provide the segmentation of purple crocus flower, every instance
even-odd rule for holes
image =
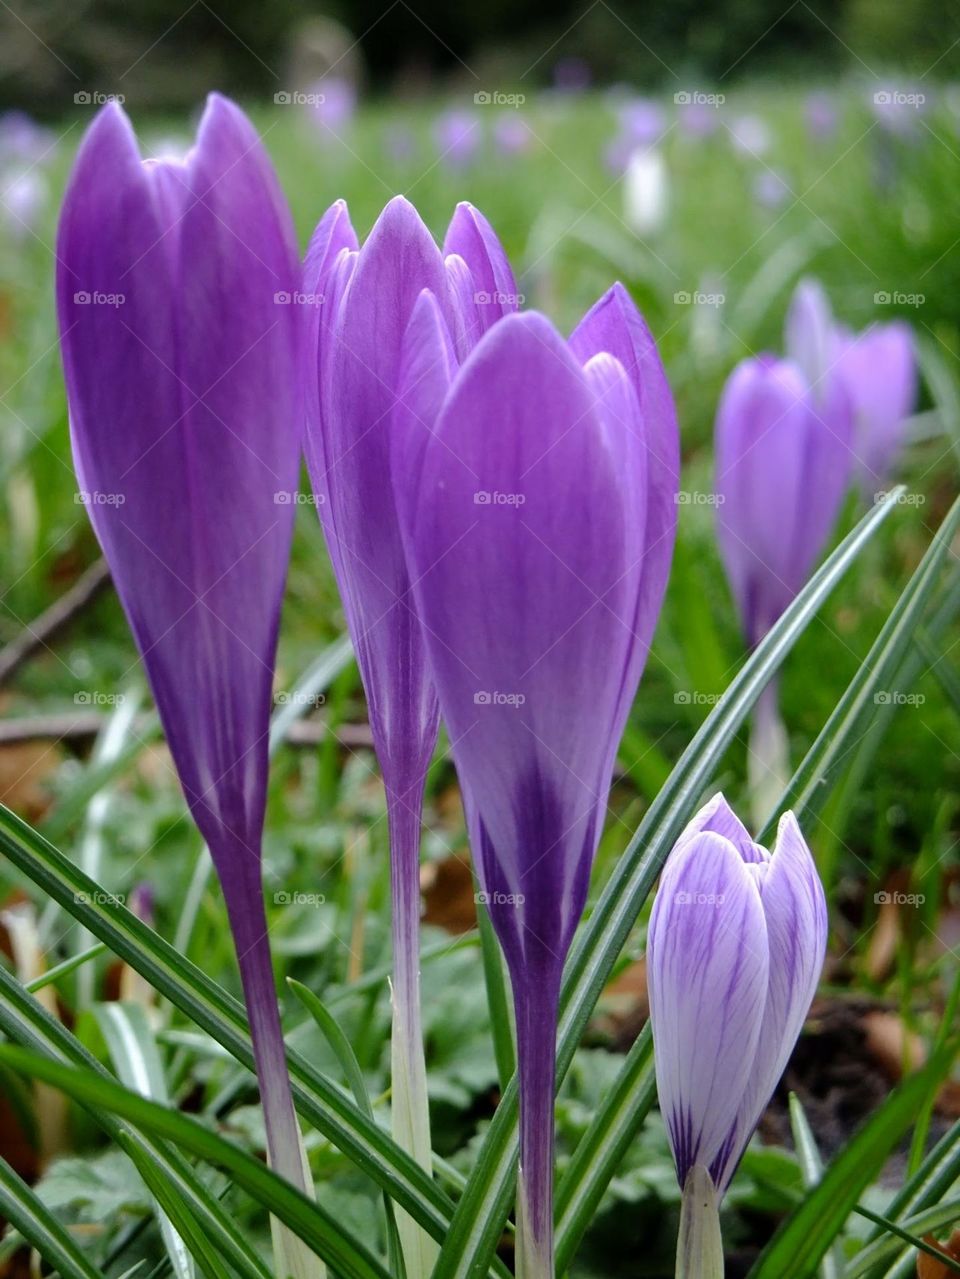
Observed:
[[[766,209],[774,210],[781,207],[787,201],[791,194],[790,184],[780,172],[766,168],[757,174],[753,182],[753,194],[757,204]]]
[[[905,425],[916,401],[918,374],[913,332],[905,322],[895,321],[874,325],[857,335],[838,331],[838,370],[851,402],[854,420],[853,453],[861,492],[869,500],[888,479],[904,444]]]
[[[813,859],[793,813],[782,814],[772,854],[756,843],[719,793],[702,809],[683,832],[666,863],[648,927],[647,971],[659,1098],[681,1186],[687,1188],[695,1168],[709,1175],[710,1186],[721,1199],[790,1057],[813,998],[824,961],[827,932],[827,906]]]
[[[387,205],[361,250],[344,202],[335,204],[317,226],[305,262],[304,293],[325,299],[311,314],[307,384],[307,459],[365,690],[372,733],[385,784],[391,848],[394,963],[393,986],[394,1130],[398,1140],[428,1169],[431,1161],[418,980],[419,891],[419,839],[425,775],[436,743],[439,711],[427,664],[420,624],[412,608],[410,579],[395,505],[391,458],[404,335],[421,291],[428,288],[440,303],[463,356],[489,325],[517,304],[516,284],[505,256],[488,222],[470,205],[458,205],[441,252],[411,204],[399,196]],[[402,1214],[405,1251],[414,1273],[426,1273],[434,1244]],[[429,423],[407,419],[408,428],[425,435]]]
[[[658,142],[667,129],[666,112],[661,104],[652,99],[642,98],[635,98],[621,105],[618,110],[618,115],[621,134],[626,138],[633,147],[645,147]]]
[[[616,285],[587,315],[568,342],[539,314],[508,315],[492,324],[458,369],[439,300],[423,294],[408,332],[400,397],[400,420],[432,424],[432,431],[398,430],[396,437],[396,482],[417,608],[462,787],[478,877],[510,972],[517,1022],[521,1116],[520,1255],[526,1279],[552,1279],[552,1174],[556,1015],[562,966],[585,902],[591,863],[600,836],[615,753],[646,657],[666,584],[675,530],[679,441],[671,396],[653,339],[624,289]]]
[[[320,137],[338,136],[347,130],[355,116],[357,104],[357,89],[352,81],[344,77],[330,76],[317,81],[307,93],[309,118]]]
[[[750,646],[758,643],[804,585],[835,523],[849,479],[851,419],[848,404],[838,395],[830,415],[816,402],[809,384],[795,363],[765,355],[740,362],[722,392],[715,426],[718,545]]]
[[[495,146],[500,153],[507,156],[515,156],[529,151],[534,140],[534,135],[526,122],[514,113],[503,113],[497,117],[493,129],[493,138]]]
[[[828,141],[836,134],[839,123],[838,108],[832,95],[823,91],[816,91],[807,96],[804,106],[804,116],[808,134],[814,141]]]
[[[188,805],[210,849],[224,891],[249,1013],[272,1165],[300,1187],[304,1182],[272,973],[262,892],[260,854],[266,795],[268,728],[280,604],[289,555],[300,443],[295,308],[274,303],[296,291],[298,267],[292,219],[259,138],[240,109],[218,95],[210,95],[193,151],[182,162],[141,160],[132,126],[118,104],[101,110],[80,146],[63,207],[58,238],[57,304],[74,458],[80,487],[142,656]]]
[[[439,153],[439,160],[451,169],[460,170],[468,168],[476,158],[482,141],[482,132],[480,118],[476,113],[461,109],[451,109],[441,115],[434,124],[434,140]]]

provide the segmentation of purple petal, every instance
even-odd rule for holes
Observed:
[[[309,422],[311,472],[315,490],[321,496],[323,521],[364,683],[378,755],[385,776],[395,776],[398,790],[427,765],[437,734],[437,708],[426,667],[420,631],[408,601],[409,581],[394,501],[390,459],[391,421],[399,380],[403,337],[418,298],[424,287],[445,300],[446,278],[439,250],[412,205],[399,196],[387,205],[358,256],[350,279],[325,315],[318,354],[322,414],[313,413]]]
[[[812,387],[816,387],[827,374],[833,357],[834,324],[830,304],[822,285],[814,279],[803,279],[796,287],[788,311],[785,327],[785,346],[787,358],[794,362]]]
[[[275,293],[296,288],[297,268],[291,220],[257,135],[238,109],[213,94],[201,124],[197,145],[184,164],[140,162],[132,129],[118,106],[101,112],[80,149],[64,205],[59,234],[58,305],[74,447],[81,486],[95,496],[89,510],[142,654],[188,802],[216,857],[226,848],[258,856],[266,771],[266,739],[279,607],[289,551],[293,511],[273,499],[296,488],[299,445],[294,309],[275,304]],[[109,294],[120,300],[114,306],[96,300]]]
[[[903,447],[906,421],[916,402],[918,374],[913,336],[910,327],[900,321],[874,326],[845,343],[839,358],[839,370],[851,402],[854,419],[854,451],[861,487],[869,497],[887,480]]]
[[[706,831],[677,846],[666,863],[650,920],[647,947],[647,971],[659,1098],[682,1187],[693,1164],[709,1165],[720,1148],[743,1097],[750,1066],[759,1039],[768,979],[767,929],[755,879],[733,845],[720,836]]]
[[[827,936],[827,908],[817,869],[793,814],[788,812],[780,820],[776,844],[770,862],[758,880],[769,945],[769,984],[755,1058],[734,1125],[711,1170],[719,1190],[723,1193],[749,1140],[784,1071],[814,997],[824,961]]]
[[[519,297],[516,282],[508,259],[491,225],[479,211],[466,202],[461,202],[457,207],[449,225],[443,246],[444,257],[454,254],[463,259],[471,274],[474,286],[473,301],[476,307],[481,334],[502,317],[517,310]]]
[[[677,841],[678,846],[693,836],[703,832],[711,832],[721,836],[733,844],[745,862],[763,863],[769,860],[769,854],[761,846],[754,842],[746,828],[729,805],[722,793],[718,793],[705,804],[684,829]]]
[[[633,628],[638,638],[624,682],[622,713],[625,717],[644,666],[663,599],[671,563],[676,530],[679,471],[679,434],[672,396],[655,342],[646,324],[623,286],[616,283],[590,310],[570,338],[570,347],[583,364],[598,353],[607,352],[618,359],[633,383],[639,405],[646,454],[647,502],[640,594]]]
[[[491,913],[509,955],[516,956],[533,936],[561,958],[580,913],[609,783],[607,760],[623,672],[631,645],[636,585],[627,572],[636,555],[621,481],[588,380],[552,326],[537,314],[507,317],[487,333],[457,376],[423,459],[419,488],[411,502],[410,553],[431,662],[459,772],[467,780],[481,838],[477,862],[485,891],[523,897],[523,905],[491,903]]]

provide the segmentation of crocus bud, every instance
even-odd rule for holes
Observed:
[[[754,646],[772,626],[805,583],[834,526],[847,487],[850,470],[851,414],[841,387],[833,391],[831,412],[817,403],[804,376],[795,364],[767,355],[744,360],[732,373],[721,396],[715,430],[718,544],[749,644]]]
[[[412,205],[399,196],[387,205],[361,249],[342,201],[331,207],[316,229],[306,259],[303,290],[308,299],[323,299],[309,311],[306,368],[307,456],[319,512],[366,693],[373,738],[386,789],[391,851],[394,962],[393,983],[393,1122],[396,1139],[428,1169],[431,1159],[418,989],[419,887],[419,839],[424,782],[437,737],[439,713],[419,622],[412,606],[410,575],[401,539],[392,474],[392,446],[398,428],[425,438],[431,427],[426,419],[397,415],[403,340],[420,293],[428,289],[441,303],[445,329],[456,335],[459,354],[464,357],[488,326],[517,304],[516,285],[506,257],[487,221],[467,204],[457,207],[442,253]],[[399,1217],[409,1271],[426,1274],[436,1250],[434,1242],[403,1213]],[[438,350],[429,344],[421,354],[433,359]]]
[[[662,601],[675,532],[678,441],[671,397],[652,338],[625,291],[617,285],[588,315],[567,343],[541,314],[508,315],[491,326],[457,371],[439,303],[423,294],[408,334],[401,402],[405,416],[433,425],[431,430],[398,432],[395,477],[414,594],[464,796],[474,857],[486,902],[509,967],[516,1011],[521,1120],[521,1174],[518,1255],[525,1279],[552,1276],[552,1173],[556,1014],[562,965],[585,902],[591,862],[599,840],[616,749],[637,685]]]
[[[260,854],[266,795],[268,734],[279,613],[290,548],[300,449],[296,314],[289,302],[299,280],[293,224],[266,153],[244,113],[219,95],[210,95],[193,151],[182,161],[142,161],[130,122],[116,103],[101,110],[80,147],[64,202],[58,237],[57,305],[75,464],[82,494],[141,653],[188,805],[209,847],[222,884],[239,957],[263,1097],[271,1162],[290,1179],[304,1185],[271,968],[260,877]]]
[[[792,812],[782,816],[772,854],[757,844],[719,794],[700,811],[680,837],[666,863],[650,919],[647,944],[647,972],[659,1099],[682,1188],[695,1169],[706,1170],[719,1198],[724,1194],[753,1132],[785,1068],[813,998],[824,960],[827,930],[826,902],[814,862]]]
[[[838,369],[850,400],[854,419],[853,438],[854,467],[861,492],[869,501],[889,478],[905,442],[905,426],[916,400],[918,375],[913,333],[906,323],[895,321],[875,325],[857,335],[840,333]]]

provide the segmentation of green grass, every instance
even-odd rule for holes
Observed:
[[[292,108],[252,107],[286,189],[303,245],[327,204],[344,195],[362,235],[392,193],[407,193],[439,239],[457,200],[470,199],[488,215],[513,258],[526,300],[568,329],[615,277],[629,285],[660,341],[680,412],[685,490],[710,492],[712,419],[722,381],[742,355],[778,346],[787,298],[800,273],[820,276],[842,321],[859,327],[896,309],[874,304],[876,292],[923,293],[923,305],[905,309],[937,370],[923,388],[924,434],[905,454],[899,475],[917,501],[894,510],[786,658],[782,701],[795,766],[804,757],[863,661],[958,491],[947,396],[956,393],[960,334],[960,245],[955,245],[960,142],[955,115],[936,97],[909,142],[882,133],[859,85],[837,86],[843,116],[836,138],[823,144],[806,137],[801,110],[808,86],[757,84],[731,92],[714,137],[695,142],[673,129],[663,142],[671,180],[671,216],[660,234],[642,244],[623,223],[621,184],[603,163],[615,120],[605,99],[532,100],[521,109],[535,140],[523,157],[496,156],[488,136],[474,165],[458,173],[437,159],[430,129],[439,105],[369,105],[342,140],[320,138]],[[829,879],[835,985],[888,1001],[921,1036],[934,1040],[956,959],[932,945],[957,859],[960,729],[954,671],[955,623],[932,632],[910,688],[926,700],[873,721],[841,761],[841,784],[807,831]],[[330,742],[319,749],[281,746],[272,766],[264,883],[278,972],[320,993],[347,1033],[378,1118],[385,1117],[388,1057],[389,900],[383,801],[372,754]],[[78,112],[47,172],[51,201],[33,236],[0,238],[0,644],[14,638],[97,554],[83,507],[76,504],[51,298],[56,205],[85,116]],[[655,794],[711,707],[676,701],[677,693],[722,693],[745,657],[715,547],[710,506],[681,506],[677,556],[659,631],[621,754],[622,770],[595,873],[595,899]],[[423,991],[436,1149],[467,1175],[492,1112],[497,1079],[479,950],[428,927]],[[98,882],[119,895],[144,882],[154,887],[158,933],[175,938],[200,845],[162,751],[133,737],[110,792]],[[62,1126],[68,1149],[84,1156],[83,1168],[54,1163],[35,1189],[66,1223],[87,1227],[75,1237],[88,1258],[117,1276],[145,1256],[148,1270],[165,1255],[147,1187],[78,1109]],[[628,1146],[570,1271],[573,1276],[670,1275],[678,1197],[662,1128],[654,1112]],[[20,672],[4,698],[5,716],[74,711],[77,691],[128,692],[143,681],[118,603],[108,592]],[[157,1005],[154,1023],[170,1097],[254,1151],[262,1141],[249,1078],[166,1005]],[[281,636],[278,687],[288,688],[345,626],[314,510],[300,508]],[[791,1157],[758,1147],[746,1161],[729,1199],[727,1237],[752,1256],[800,1193],[800,1171]],[[561,1167],[565,1167],[623,1062],[609,1053],[602,1016],[575,1059],[557,1111]],[[383,1245],[377,1188],[316,1133],[307,1142],[325,1210],[373,1246]],[[83,753],[54,744],[41,781],[53,797],[35,823],[79,861],[84,818],[61,819],[88,766]],[[186,956],[230,991],[239,987],[217,887],[203,882]],[[898,937],[899,960],[878,976],[866,962],[878,915],[873,896],[897,873],[927,899]],[[79,1038],[104,1064],[110,1060],[84,998],[87,967],[98,1000],[116,990],[117,964],[98,952],[55,982]],[[450,764],[441,757],[430,776],[424,856],[436,861],[466,848]],[[89,936],[1,860],[0,902],[17,890],[32,900],[50,966],[90,946]],[[282,985],[293,1042],[314,1066],[344,1084],[339,1056]],[[358,678],[351,665],[327,689],[325,713],[335,727],[365,718]],[[763,114],[774,139],[762,161],[736,153],[724,125],[744,113]],[[746,810],[744,731],[726,749],[713,777],[735,806]],[[266,1213],[217,1180],[210,1185],[268,1256]],[[764,162],[783,174],[797,196],[775,212],[758,207],[751,191]],[[410,129],[416,150],[403,166],[387,156],[388,137],[399,127]],[[677,304],[675,293],[723,293],[721,308]],[[146,138],[186,131],[185,121],[144,122]],[[856,786],[842,787],[843,772],[868,748]],[[866,1204],[882,1212],[892,1190],[875,1186]],[[5,785],[24,767],[0,750]],[[623,955],[643,953],[642,918]],[[861,516],[852,498],[836,538]],[[276,892],[323,900],[278,904]],[[880,164],[893,175],[889,189],[876,185]]]

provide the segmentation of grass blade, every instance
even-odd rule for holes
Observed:
[[[0,1156],[0,1215],[10,1223],[63,1279],[103,1279],[102,1273],[87,1261],[65,1229],[30,1187],[23,1182],[4,1159]]]

